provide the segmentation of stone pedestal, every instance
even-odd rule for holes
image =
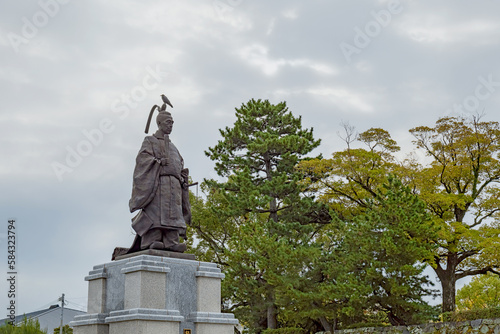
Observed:
[[[191,334],[234,334],[234,326],[238,324],[233,314],[221,313],[221,280],[224,276],[215,264],[193,260],[149,255],[137,255],[94,267],[85,280],[89,281],[88,314],[76,317],[70,325],[74,327],[74,334],[185,334],[184,330],[191,330]]]

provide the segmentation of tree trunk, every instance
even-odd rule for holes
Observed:
[[[274,305],[270,305],[267,310],[267,328],[270,329],[276,329],[277,327],[277,315],[276,306]]]
[[[277,205],[277,200],[274,196],[269,203],[270,205],[269,209],[270,213],[270,218],[276,223],[278,222]],[[268,153],[264,153],[264,159],[266,171],[266,178],[270,183],[272,180],[272,170],[271,161],[270,157]]]
[[[277,205],[277,203],[276,198],[272,198],[270,202],[270,218],[276,223],[278,222]]]
[[[456,282],[454,272],[450,275],[446,275],[445,279],[441,280],[442,290],[442,312],[451,312],[455,311],[455,293],[456,295],[455,288]]]
[[[331,324],[329,323],[325,317],[320,317],[319,319],[324,330],[325,331],[331,333],[333,333],[333,328]]]
[[[447,255],[446,260],[446,269],[442,268],[438,262],[436,267],[434,269],[441,283],[442,289],[442,312],[455,312],[455,294],[456,278],[455,274],[458,260],[458,256],[455,252]]]
[[[277,329],[277,311],[275,303],[274,305],[274,293],[270,297],[270,301],[273,302],[267,309],[267,329]],[[270,218],[276,223],[278,222],[277,207],[277,203],[276,198],[272,198],[269,204]],[[272,175],[271,160],[269,155],[267,152],[264,154],[264,158],[266,170],[266,177],[269,182],[272,181]],[[271,235],[275,232],[273,227],[269,232]]]

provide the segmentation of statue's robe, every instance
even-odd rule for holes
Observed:
[[[186,200],[187,187],[182,187],[188,183],[181,175],[183,168],[183,159],[175,146],[170,141],[167,136],[163,136],[162,132],[158,131],[153,136],[146,136],[136,159],[136,164],[133,177],[133,185],[132,194],[129,204],[131,212],[141,210],[132,220],[132,226],[137,234],[129,253],[140,250],[140,239],[145,233],[154,228],[163,229],[179,229],[179,235],[184,236],[186,229],[186,221],[190,221],[190,210],[188,196]],[[166,158],[168,163],[163,166],[159,162]]]

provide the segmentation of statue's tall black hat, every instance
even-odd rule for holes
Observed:
[[[163,113],[166,113],[170,115],[170,113],[166,112],[166,106],[167,104],[171,107],[173,108],[173,106],[168,99],[163,93],[161,96],[162,97],[162,101],[164,102],[161,108],[157,105],[154,105],[150,111],[146,126],[145,131],[146,135],[148,133],[150,125],[151,120],[155,109],[158,109],[159,113],[159,115]]]

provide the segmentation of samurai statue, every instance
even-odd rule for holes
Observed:
[[[152,135],[146,136],[136,159],[136,164],[133,176],[133,185],[131,198],[129,202],[130,212],[139,212],[132,220],[132,226],[136,234],[132,247],[126,253],[131,253],[148,249],[164,250],[183,253],[186,249],[186,244],[180,242],[180,237],[186,238],[186,224],[191,224],[191,210],[189,200],[188,180],[189,172],[184,166],[184,161],[177,148],[169,139],[174,123],[172,114],[166,110],[166,105],[173,107],[166,97],[162,94],[163,105],[160,109],[156,104],[151,110],[145,132],[148,133],[150,122],[155,109],[159,111],[156,117],[156,123],[159,129]]]

